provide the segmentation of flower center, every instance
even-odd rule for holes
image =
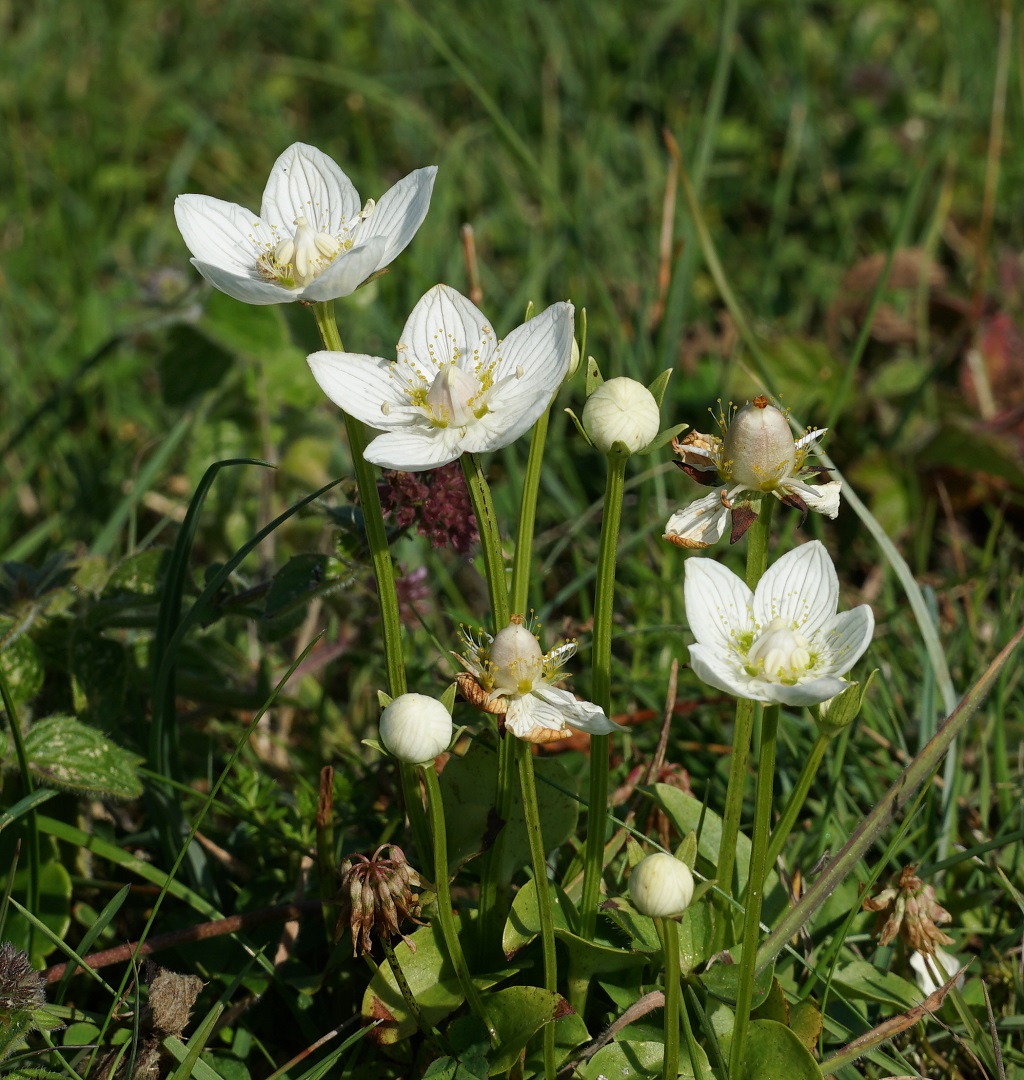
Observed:
[[[722,448],[722,474],[724,479],[752,490],[771,491],[778,487],[780,482],[791,475],[797,463],[796,446],[785,415],[761,398],[737,411],[725,435]]]
[[[493,692],[513,696],[522,696],[532,692],[536,683],[543,678],[545,659],[538,641],[532,632],[520,623],[512,623],[497,634],[490,648],[491,675],[493,680]]]
[[[814,666],[815,658],[811,649],[811,642],[780,617],[775,617],[755,639],[746,656],[745,669],[749,675],[761,677],[767,681],[793,685]]]
[[[352,248],[354,242],[347,227],[343,224],[337,236],[316,229],[304,215],[299,215],[294,220],[295,230],[293,235],[266,249],[257,259],[257,269],[261,276],[286,288],[304,287],[309,284],[342,252]],[[373,209],[372,199],[359,215],[356,224],[364,219]]]
[[[477,377],[461,369],[453,361],[443,365],[428,389],[422,404],[432,424],[438,427],[465,427],[488,412],[486,389]]]

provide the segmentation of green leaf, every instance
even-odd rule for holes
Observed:
[[[460,1006],[464,999],[458,978],[450,962],[439,928],[433,924],[416,930],[410,937],[413,949],[403,940],[395,948],[395,954],[426,1024],[435,1025]],[[362,1002],[362,1015],[365,1022],[383,1021],[366,1036],[379,1045],[390,1045],[408,1037],[417,1029],[417,1022],[409,1010],[388,963],[384,962],[377,970],[365,991]],[[473,979],[477,988],[486,989],[507,976],[503,972]]]
[[[293,557],[275,574],[265,600],[264,617],[269,620],[279,617],[297,608],[305,606],[312,598],[348,584],[354,579],[341,560],[319,553],[304,553]]]
[[[492,842],[492,834],[499,824],[493,813],[496,797],[497,754],[481,740],[476,740],[465,756],[450,759],[439,779],[444,801],[450,866],[454,867],[483,851]],[[545,849],[551,851],[565,842],[575,831],[578,815],[578,802],[560,789],[573,792],[576,784],[563,766],[554,760],[538,758],[535,762],[538,802]],[[508,882],[529,862],[530,856],[520,791],[517,785],[514,791],[512,807],[499,874],[502,881]]]
[[[699,976],[701,982],[711,995],[730,1004],[735,1004],[737,999],[740,970],[740,964],[737,962],[732,964],[718,963]],[[771,989],[774,975],[774,965],[772,965],[755,978],[751,1005],[752,1009],[758,1008],[767,998]]]
[[[835,972],[833,983],[851,997],[889,1005],[902,1009],[912,1007],[920,1003],[922,995],[918,987],[913,983],[892,972],[880,970],[867,961],[853,961]]]
[[[486,1011],[492,1019],[498,1035],[497,1047],[490,1055],[491,1074],[500,1074],[511,1068],[533,1035],[546,1024],[572,1014],[572,1010],[566,1001],[556,993],[535,986],[515,986],[485,996]]]
[[[604,380],[597,362],[593,356],[588,356],[587,361],[587,368],[585,384],[586,396],[588,399],[599,386],[603,384]]]
[[[804,1000],[793,1005],[790,1010],[789,1025],[791,1029],[809,1051],[813,1052],[817,1046],[823,1025],[823,1017],[817,1006],[811,1000]]]
[[[38,649],[32,640],[22,632],[15,635],[15,620],[8,617],[0,617],[0,665],[15,705],[20,705],[32,700],[43,686],[44,668]]]
[[[51,859],[42,863],[39,872],[39,908],[32,914],[59,940],[64,937],[70,925],[70,904],[72,893],[72,883],[67,870],[59,860]],[[35,927],[19,911],[11,910],[3,926],[3,936],[17,948],[29,954],[33,968],[43,968],[47,956],[56,948],[56,944]],[[12,891],[15,896],[28,896],[29,872],[26,866],[15,874]]]
[[[425,1080],[487,1080],[489,1073],[487,1060],[483,1055],[473,1054],[458,1058],[447,1056],[435,1060],[422,1075]]]
[[[674,369],[667,368],[649,384],[647,388],[655,399],[660,409],[669,382]]]
[[[232,354],[218,345],[195,326],[185,323],[178,323],[169,330],[164,348],[156,363],[163,400],[167,405],[177,409],[185,408],[197,398],[218,386],[229,371],[234,361]]]
[[[52,786],[124,799],[134,798],[141,794],[142,788],[136,769],[142,758],[119,747],[97,731],[66,715],[55,715],[36,722],[25,736],[25,747],[31,771],[41,782]]]
[[[748,1027],[743,1049],[743,1061],[739,1080],[821,1080],[822,1074],[818,1064],[796,1034],[784,1025],[772,1020],[754,1020]]]
[[[611,1042],[603,1048],[586,1064],[581,1073],[583,1080],[596,1080],[600,1077],[619,1077],[631,1080],[654,1080],[663,1076],[664,1054],[665,1050],[663,1042],[639,1041]],[[685,1047],[681,1047],[678,1076],[694,1078],[695,1074]],[[698,1047],[705,1076],[711,1076],[710,1064],[702,1048]]]

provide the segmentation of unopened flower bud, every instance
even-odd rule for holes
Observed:
[[[690,905],[694,890],[694,881],[689,866],[668,853],[656,853],[643,858],[632,871],[629,880],[629,891],[633,904],[640,913],[652,917],[669,917],[681,914]]]
[[[417,693],[408,693],[398,696],[384,709],[379,722],[380,739],[387,750],[399,760],[414,764],[432,760],[447,749],[452,739],[453,727],[450,713],[439,700]]]
[[[564,381],[569,381],[574,377],[579,369],[581,362],[581,355],[579,345],[574,337],[572,344],[571,355],[569,368]]]
[[[774,489],[782,478],[790,476],[796,463],[797,449],[787,418],[780,410],[770,405],[766,397],[758,397],[751,403],[739,409],[725,433],[723,449],[723,458],[730,482],[752,490],[769,491]]]
[[[582,415],[583,428],[594,446],[603,453],[622,452],[631,454],[645,449],[658,435],[660,427],[660,415],[658,403],[651,392],[638,381],[622,377],[608,380],[597,387],[586,402]]]
[[[860,683],[852,683],[838,695],[820,703],[817,707],[817,726],[822,735],[833,738],[842,732],[858,716],[862,702],[862,689]]]

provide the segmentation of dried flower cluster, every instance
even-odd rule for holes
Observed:
[[[888,887],[874,898],[864,898],[863,909],[880,913],[876,931],[881,945],[888,945],[899,934],[910,949],[933,956],[940,945],[953,944],[953,940],[939,929],[937,924],[951,922],[951,914],[936,902],[934,889],[916,876],[916,864],[912,864],[892,876]]]
[[[338,897],[341,910],[335,936],[336,941],[340,939],[346,916],[353,943],[353,956],[372,951],[372,932],[390,938],[401,934],[401,925],[406,918],[416,919],[420,912],[419,894],[413,890],[421,885],[418,874],[408,863],[402,849],[395,844],[380,846],[371,857],[357,854],[343,860],[339,871],[341,887]]]
[[[428,537],[434,548],[450,547],[460,554],[468,554],[479,538],[478,527],[461,467],[456,461],[435,469],[419,473],[385,470],[377,486],[383,513],[401,528],[415,527],[419,534]]]

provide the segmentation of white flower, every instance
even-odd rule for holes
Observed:
[[[274,164],[265,189],[259,218],[239,205],[198,194],[179,195],[175,201],[175,219],[185,242],[194,257],[191,261],[210,284],[240,301],[262,305],[294,301],[323,302],[351,294],[370,276],[390,263],[411,242],[427,211],[437,169],[433,166],[413,171],[376,201],[370,200],[362,208],[355,188],[337,164],[315,147],[297,142],[284,151]]]
[[[452,740],[453,726],[451,715],[443,703],[434,698],[416,693],[405,693],[393,699],[384,709],[379,720],[379,732],[381,741],[387,750],[399,760],[415,764],[432,760],[447,749]]]
[[[911,953],[909,962],[915,973],[915,980],[925,996],[929,996],[940,988],[948,977],[955,975],[962,966],[958,958],[940,949],[936,949],[934,955],[930,957],[926,954],[916,950]],[[962,975],[957,981],[958,988],[963,986],[964,978]]]
[[[676,463],[699,483],[719,489],[675,513],[667,523],[664,539],[684,548],[704,548],[720,539],[732,515],[731,543],[738,541],[757,515],[748,502],[769,494],[805,514],[811,509],[833,519],[838,515],[841,483],[837,480],[815,485],[803,478],[827,472],[824,467],[806,465],[806,458],[828,429],[817,429],[794,441],[787,417],[762,396],[737,411],[729,424],[721,416],[724,438],[693,432],[672,444],[682,460]]]
[[[618,443],[630,454],[643,450],[657,437],[660,427],[660,413],[658,404],[652,393],[642,384],[629,378],[619,377],[604,382],[596,388],[587,400],[582,415],[583,427],[594,446],[603,453],[609,454]]]
[[[753,593],[738,576],[710,558],[691,558],[686,561],[684,593],[687,619],[697,642],[689,647],[691,667],[705,683],[741,698],[792,705],[814,705],[841,693],[848,684],[842,677],[860,658],[870,642],[874,625],[873,613],[867,604],[837,615],[839,588],[834,566],[824,546],[816,540],[789,551],[768,568]]]
[[[682,914],[691,902],[694,890],[694,881],[689,867],[682,861],[667,853],[659,852],[643,858],[631,872],[628,883],[629,891],[633,904],[640,913],[652,917],[670,917]]]
[[[307,357],[314,376],[328,397],[349,414],[384,433],[368,444],[366,460],[390,469],[416,471],[442,466],[466,452],[477,453],[505,447],[530,429],[548,406],[568,371],[573,341],[573,306],[568,303],[556,303],[499,341],[482,313],[470,301],[446,285],[437,285],[424,295],[410,314],[398,345],[396,362],[365,355],[322,351]]]
[[[522,616],[513,616],[511,622],[494,637],[483,633],[484,642],[479,642],[463,628],[462,637],[467,651],[455,655],[467,670],[458,677],[459,689],[468,701],[487,712],[504,716],[505,729],[522,740],[538,743],[557,741],[572,735],[565,725],[597,735],[608,734],[622,727],[608,719],[601,708],[589,702],[577,700],[570,692],[549,685],[566,677],[561,666],[576,653],[576,641],[568,641],[546,653],[542,652],[538,639],[523,623]]]

